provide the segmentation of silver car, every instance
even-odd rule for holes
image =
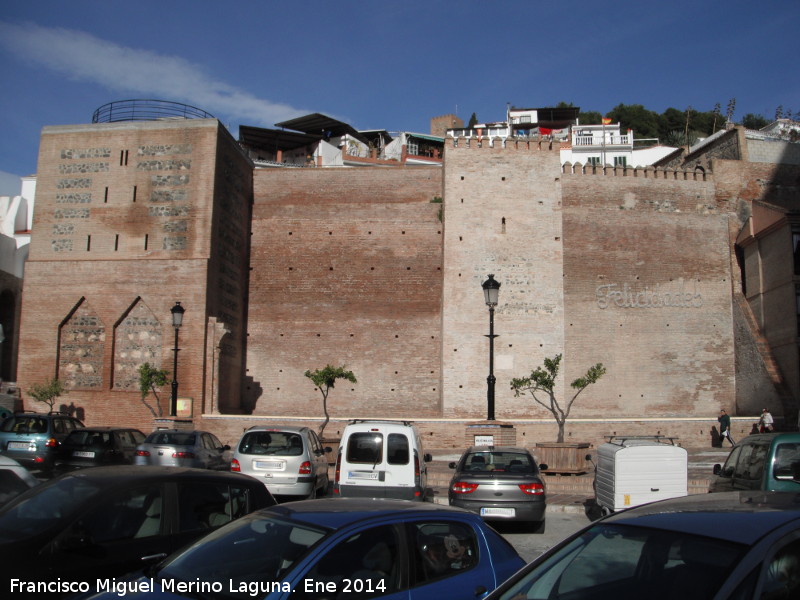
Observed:
[[[148,435],[144,442],[136,448],[134,465],[149,465],[198,468],[216,470],[229,470],[231,461],[231,448],[227,445],[223,445],[215,435],[207,431],[193,430],[157,430]]]
[[[328,461],[326,454],[332,452],[330,447],[323,448],[316,432],[306,427],[287,427],[274,428],[255,426],[245,432],[235,450],[230,470],[247,474],[263,481],[272,495],[284,500],[295,500],[303,498],[312,498],[326,494],[328,487]]]

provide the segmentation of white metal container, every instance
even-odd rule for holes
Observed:
[[[604,514],[618,510],[663,499],[686,496],[688,492],[688,454],[684,448],[660,441],[658,437],[650,439],[617,437],[598,447],[595,480],[595,491],[596,501]]]

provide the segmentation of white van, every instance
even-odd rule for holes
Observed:
[[[421,439],[415,426],[405,421],[354,420],[345,427],[340,444],[335,469],[333,492],[336,497],[372,497],[404,499],[421,501],[426,499],[427,489],[427,469],[424,463],[432,460],[432,456],[423,453]]]

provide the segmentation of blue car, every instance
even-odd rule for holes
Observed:
[[[615,513],[583,529],[543,554],[489,595],[486,600],[578,599],[583,600],[629,599],[658,600],[797,600],[800,596],[800,496],[796,493],[747,491],[692,495],[643,505]]]
[[[203,538],[140,575],[129,580],[113,582],[127,590],[125,598],[202,598],[280,599],[366,598],[405,599],[423,598],[474,599],[488,593],[525,564],[513,547],[472,512],[440,505],[399,500],[336,498],[285,503],[252,513]],[[118,592],[111,588],[89,597],[118,600]]]

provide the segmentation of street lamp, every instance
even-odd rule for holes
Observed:
[[[178,343],[179,330],[182,324],[183,316],[185,311],[180,302],[176,302],[174,306],[170,309],[172,316],[172,324],[175,330],[174,347],[173,377],[171,385],[171,393],[170,416],[176,416],[177,410],[178,386],[177,376],[178,354],[179,350]]]
[[[496,379],[493,372],[494,358],[494,338],[499,336],[494,335],[494,313],[495,307],[498,303],[500,283],[495,280],[493,274],[489,274],[487,279],[482,285],[486,304],[489,308],[490,325],[488,339],[489,337],[489,375],[487,378],[487,397],[488,413],[487,420],[492,421],[495,419],[495,385]]]

